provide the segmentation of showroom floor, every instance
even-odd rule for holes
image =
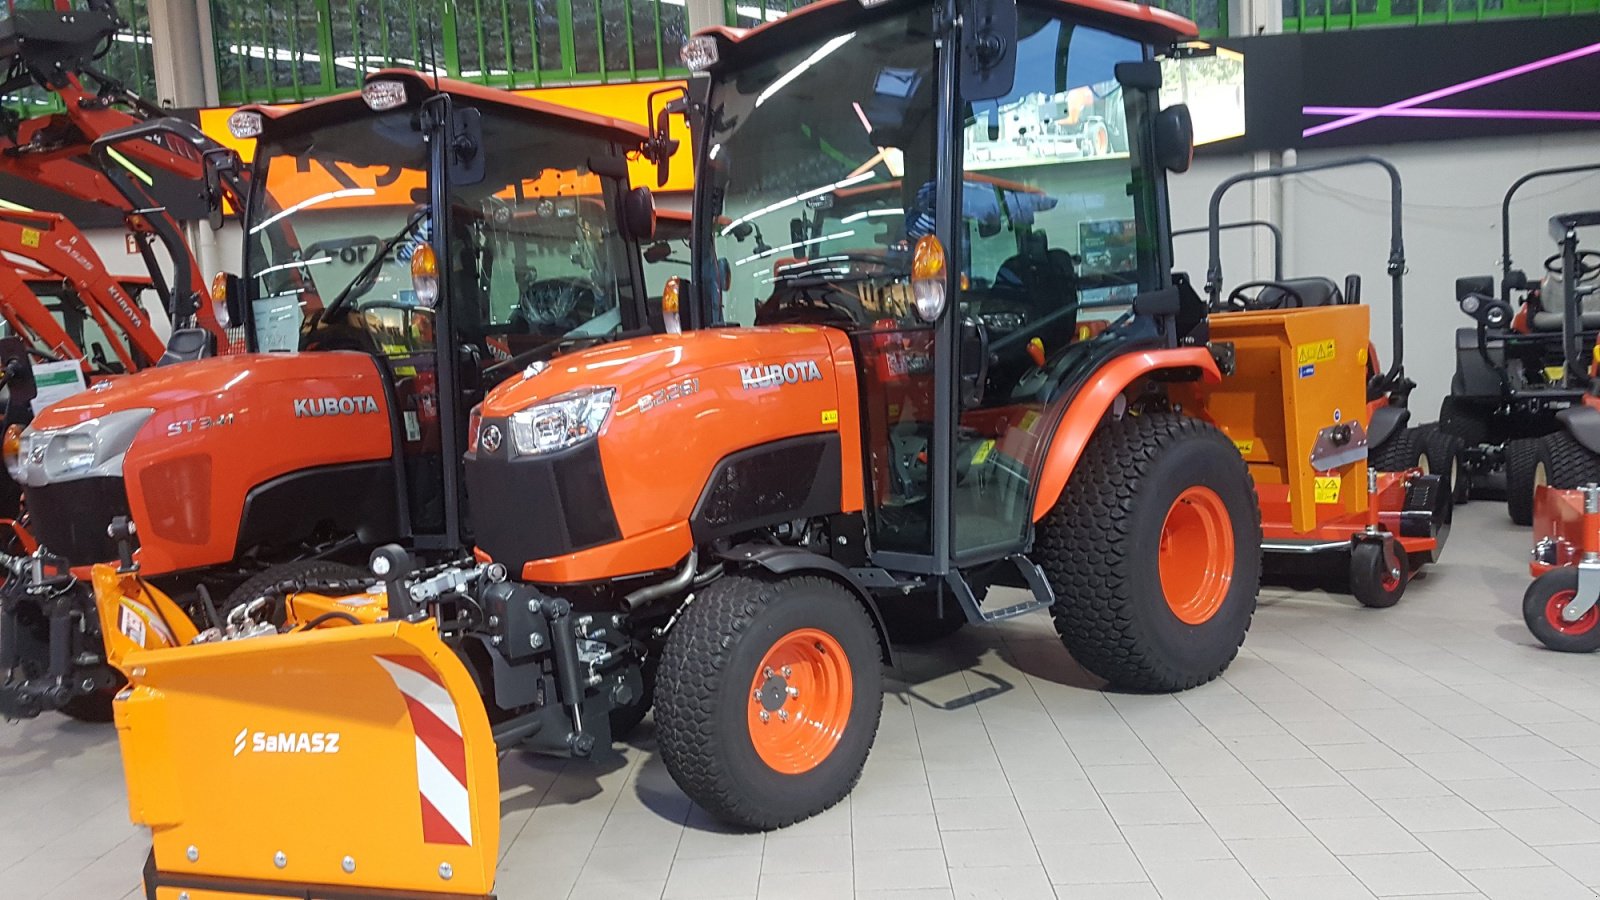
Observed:
[[[929,652],[903,654],[866,773],[851,799],[813,821],[770,835],[728,834],[691,808],[643,739],[615,766],[599,766],[510,755],[504,763],[501,899],[658,897],[889,898],[1198,898],[1300,900],[1413,896],[1539,898],[1594,897],[1600,878],[1600,658],[1557,655],[1537,648],[1520,620],[1528,532],[1510,526],[1499,504],[1478,503],[1461,510],[1444,567],[1414,584],[1398,608],[1372,612],[1341,596],[1268,589],[1244,650],[1222,680],[1175,697],[1105,694],[1067,658],[1042,615],[969,631]],[[149,839],[127,823],[114,732],[47,717],[0,728],[0,894],[9,899],[131,897]]]

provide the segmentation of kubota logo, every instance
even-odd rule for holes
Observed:
[[[281,753],[334,754],[340,752],[339,742],[342,735],[338,732],[261,732],[243,728],[234,739],[233,756],[238,757],[248,749],[251,753]]]
[[[807,360],[793,363],[740,367],[740,377],[743,388],[747,390],[771,387],[778,387],[791,384],[821,380],[822,376],[819,365],[814,361]]]
[[[378,408],[373,395],[359,396],[325,397],[296,399],[293,403],[294,415],[298,417],[316,417],[373,413],[378,413]]]

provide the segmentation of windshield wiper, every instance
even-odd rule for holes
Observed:
[[[324,310],[323,318],[330,318],[344,306],[355,292],[356,286],[367,283],[360,293],[365,294],[376,282],[375,273],[397,244],[408,237],[428,215],[428,210],[422,209],[413,214],[399,232],[384,242],[374,256],[353,278]]]

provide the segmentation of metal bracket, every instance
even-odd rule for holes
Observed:
[[[1600,558],[1586,558],[1578,564],[1578,585],[1576,595],[1563,609],[1561,615],[1565,622],[1576,622],[1591,610],[1600,599]]]
[[[1325,427],[1319,431],[1310,456],[1310,464],[1317,472],[1326,472],[1367,459],[1368,442],[1366,431],[1360,422],[1354,421]]]

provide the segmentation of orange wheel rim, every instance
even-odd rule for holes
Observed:
[[[748,726],[754,748],[763,762],[774,770],[789,775],[803,774],[824,762],[840,742],[850,715],[853,699],[853,680],[850,665],[841,645],[832,635],[818,629],[802,628],[784,635],[773,644],[756,668],[748,696]]]
[[[1207,486],[1193,486],[1180,493],[1171,506],[1162,527],[1158,555],[1160,582],[1168,605],[1178,619],[1189,625],[1203,624],[1214,616],[1226,598],[1233,577],[1235,549],[1229,514],[1220,496]]]

